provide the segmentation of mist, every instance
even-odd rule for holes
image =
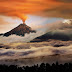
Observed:
[[[12,35],[8,36],[10,37],[0,36],[0,43],[6,44],[5,43],[20,42],[30,42],[28,41],[32,40],[37,37],[44,34],[45,33],[41,31],[37,31],[36,33],[25,34],[24,38],[23,36]]]

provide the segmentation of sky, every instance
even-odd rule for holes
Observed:
[[[37,25],[37,26],[41,24],[43,25],[44,24],[49,24],[53,22],[56,22],[58,19],[58,21],[64,19],[71,19],[72,17],[72,0],[0,0],[0,33],[3,33],[8,31],[17,26],[18,24],[22,23],[23,20],[24,22],[25,16],[28,16],[28,19],[26,21],[27,24],[31,26],[33,26]]]
[[[56,23],[56,22],[64,20],[63,18],[51,18],[38,16],[31,15],[27,15],[29,18],[25,21],[26,25],[30,26],[32,29],[38,30],[42,28],[42,29],[46,28],[46,25],[49,24]],[[9,31],[16,27],[20,24],[23,23],[21,19],[17,18],[13,18],[8,16],[2,16],[1,14],[0,19],[1,17],[0,22],[0,33],[4,33]]]
[[[70,0],[0,0],[0,14],[12,16],[21,16],[18,14],[35,14],[33,15],[37,14],[36,15],[46,16],[50,17],[48,16],[55,17],[53,16],[60,17],[69,18],[67,17],[72,18],[71,14],[72,16],[72,1]]]

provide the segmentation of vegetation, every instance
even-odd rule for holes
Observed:
[[[29,67],[29,66],[18,67],[17,65],[9,65],[11,66],[4,65],[0,65],[0,72],[72,72],[72,63],[58,64],[58,61],[55,65],[54,63],[51,65],[47,63],[45,63],[47,64],[43,63],[41,65],[37,65],[39,64]]]

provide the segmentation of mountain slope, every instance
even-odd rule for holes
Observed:
[[[27,33],[31,33],[29,32],[34,33],[36,33],[36,31],[31,29],[30,27],[25,24],[20,24],[20,25],[8,32],[2,35],[7,37],[13,34],[21,36],[23,36]]]
[[[65,41],[72,40],[72,37],[69,36],[72,36],[71,34],[69,35],[62,33],[58,32],[60,33],[56,32],[54,34],[51,30],[51,32],[47,32],[47,33],[34,39],[31,41],[29,42],[39,42],[48,41],[50,39],[60,40]]]

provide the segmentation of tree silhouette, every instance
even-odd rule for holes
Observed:
[[[51,65],[47,63],[45,63],[47,64],[43,63],[40,65],[36,64],[38,65],[30,66],[31,67],[27,66],[19,67],[16,65],[9,65],[11,66],[4,65],[0,65],[0,72],[72,72],[72,63],[58,64],[58,63],[57,61],[55,65],[54,63]]]

